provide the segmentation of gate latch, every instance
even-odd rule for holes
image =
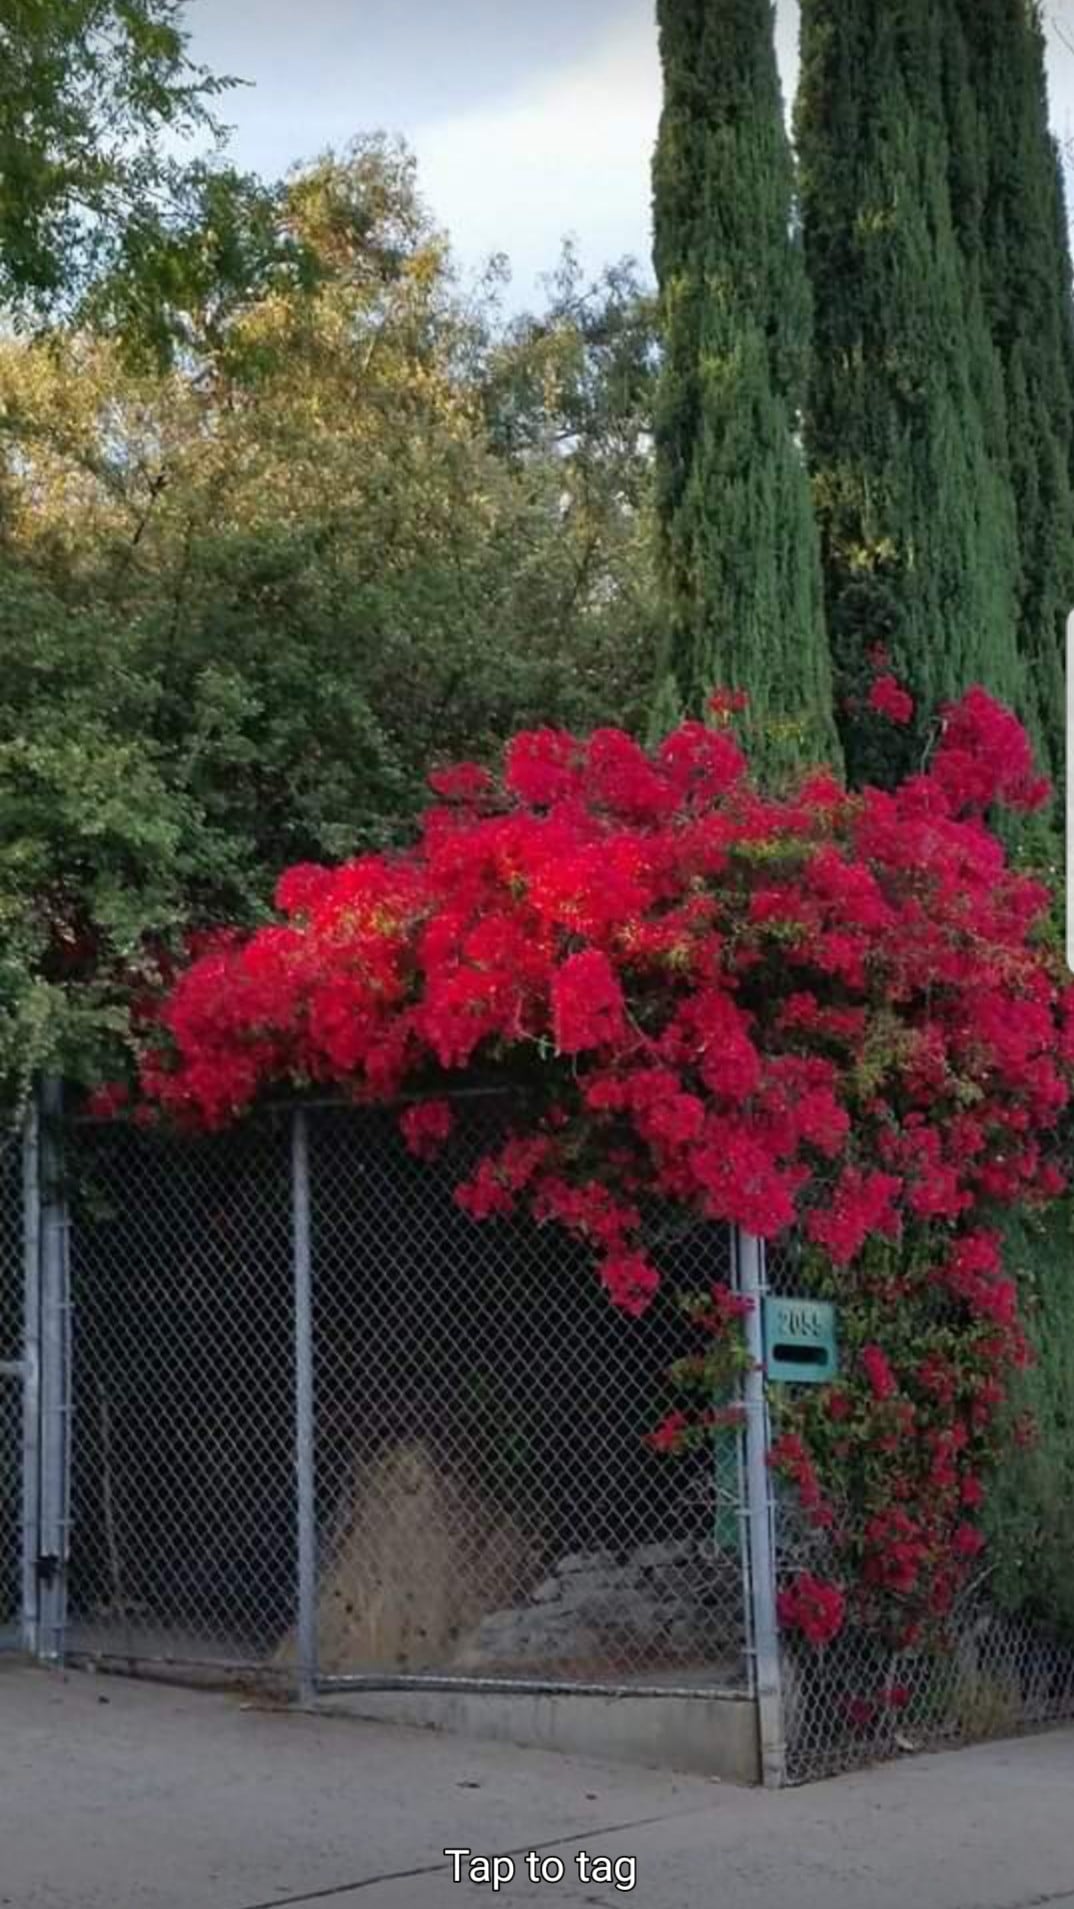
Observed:
[[[60,1568],[60,1557],[55,1554],[40,1554],[35,1561],[35,1572],[38,1583],[48,1587],[54,1583]]]

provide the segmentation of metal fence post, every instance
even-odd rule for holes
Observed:
[[[36,1657],[40,1646],[38,1558],[40,1551],[40,1305],[41,1259],[40,1115],[36,1092],[30,1098],[24,1115],[22,1145],[23,1293],[21,1368],[23,1418],[21,1516],[21,1639],[23,1651]]]
[[[740,1230],[736,1234],[739,1291],[753,1303],[745,1321],[750,1363],[742,1384],[745,1413],[745,1460],[751,1596],[751,1629],[755,1659],[762,1779],[766,1787],[780,1787],[785,1779],[785,1752],[779,1636],[776,1603],[775,1540],[770,1469],[768,1464],[769,1430],[763,1363],[762,1302],[766,1286],[763,1243]]]
[[[61,1081],[49,1079],[43,1083],[40,1104],[40,1279],[37,1317],[39,1357],[38,1463],[39,1467],[37,1552],[33,1561],[37,1601],[37,1654],[47,1662],[62,1661],[65,1640],[70,1488],[70,1311],[68,1214],[64,1180],[65,1164],[62,1132],[63,1094]]]
[[[317,1601],[314,1386],[308,1124],[306,1111],[299,1109],[292,1114],[292,1211],[294,1290],[295,1454],[297,1538],[297,1595],[298,1695],[301,1703],[312,1702],[317,1688]]]

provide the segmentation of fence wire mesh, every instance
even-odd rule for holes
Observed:
[[[15,1370],[23,1356],[23,1238],[22,1153],[18,1134],[0,1130],[0,1649],[18,1643],[21,1595],[23,1398],[21,1373]]]
[[[991,1596],[987,1568],[966,1589],[954,1607],[945,1647],[890,1653],[850,1621],[832,1643],[819,1652],[783,1633],[781,1655],[785,1781],[799,1783],[830,1776],[883,1758],[1005,1735],[1074,1718],[1074,1647],[1049,1626],[1022,1612],[1002,1610]],[[792,1487],[772,1481],[777,1584],[782,1589],[801,1571],[838,1583],[843,1569],[827,1534],[814,1528],[799,1510]],[[806,1295],[793,1242],[767,1253],[767,1290],[775,1295]],[[797,1388],[769,1385],[777,1427],[779,1395],[792,1399]]]
[[[674,1300],[674,1288],[702,1289],[729,1271],[730,1238],[712,1227],[663,1243],[668,1289],[644,1321],[614,1312],[583,1255],[556,1229],[467,1219],[452,1198],[465,1166],[502,1131],[509,1107],[481,1097],[459,1105],[462,1141],[433,1167],[406,1154],[392,1117],[324,1107],[308,1114],[312,1264],[317,1649],[322,1679],[506,1681],[619,1688],[745,1689],[750,1677],[741,1543],[744,1512],[737,1433],[712,1450],[669,1460],[644,1443],[670,1401],[668,1366],[697,1342]],[[282,1114],[207,1140],[162,1139],[128,1127],[78,1126],[69,1143],[75,1421],[70,1644],[73,1651],[159,1662],[240,1666],[293,1679],[298,1650],[290,1115]]]

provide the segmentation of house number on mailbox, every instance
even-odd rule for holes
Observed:
[[[815,1310],[799,1306],[781,1305],[777,1308],[780,1331],[783,1335],[792,1340],[804,1338],[820,1339],[824,1336],[824,1323]]]
[[[835,1307],[829,1302],[769,1296],[764,1303],[765,1365],[768,1379],[791,1383],[825,1383],[834,1377],[838,1369]]]

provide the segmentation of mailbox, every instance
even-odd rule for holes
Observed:
[[[771,1380],[787,1383],[827,1383],[836,1376],[838,1369],[835,1310],[832,1303],[788,1296],[767,1296],[763,1308],[766,1376]]]

